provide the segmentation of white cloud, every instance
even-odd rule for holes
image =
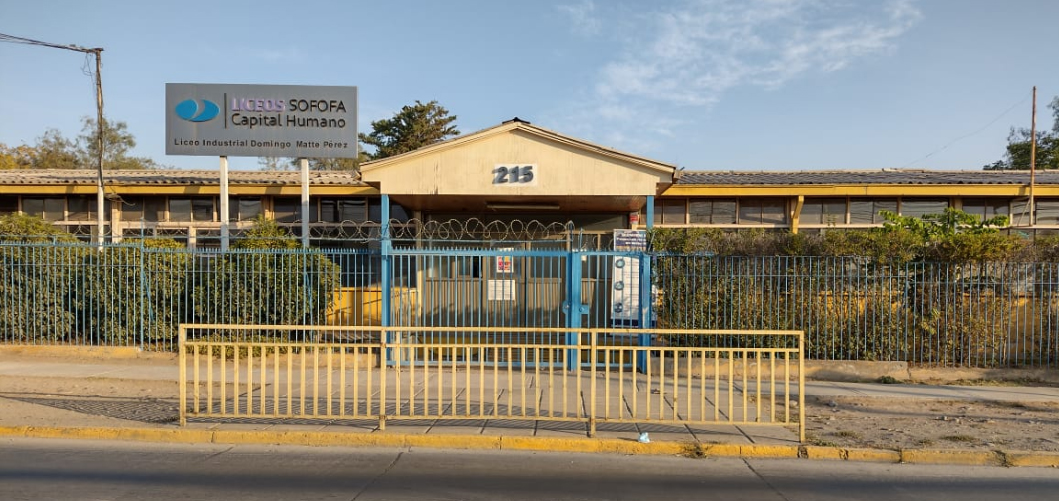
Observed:
[[[602,68],[597,88],[600,98],[611,99],[630,96],[682,105],[703,106],[716,102],[726,90],[743,85],[778,86],[809,72],[833,72],[847,67],[859,59],[893,49],[896,40],[921,18],[919,11],[907,0],[893,1],[873,10],[864,3],[836,0],[754,0],[742,1],[698,0],[684,3],[681,9],[656,13],[648,30],[650,36]]]
[[[566,4],[557,6],[558,11],[567,16],[573,25],[576,32],[583,36],[593,36],[599,34],[601,27],[601,21],[596,15],[596,7],[593,0],[584,0],[575,4]]]
[[[608,130],[588,136],[616,138],[618,127],[637,128],[636,134],[622,133],[625,139],[646,134],[664,134],[679,126],[675,110],[683,117],[705,112],[731,89],[750,86],[774,89],[804,75],[841,71],[863,59],[892,51],[899,38],[923,18],[912,0],[892,0],[880,3],[851,0],[684,0],[644,15],[635,31],[622,30],[623,49],[600,67],[597,80],[581,108],[558,121],[564,125],[605,122]],[[607,30],[594,4],[589,0],[576,5],[560,7],[579,27],[589,23],[596,32]]]

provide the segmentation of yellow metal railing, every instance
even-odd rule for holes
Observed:
[[[799,440],[804,442],[804,419],[796,416],[804,406],[804,334],[800,331],[459,327],[358,327],[263,325],[186,325],[179,327],[180,385],[180,422],[184,426],[188,418],[349,419],[377,419],[380,430],[393,419],[503,419],[588,422],[590,437],[599,423],[777,425],[798,427]],[[773,345],[777,347],[675,346],[722,338],[748,345]],[[637,346],[629,342],[644,334],[654,336],[658,346]],[[306,334],[325,339],[346,339],[342,342],[290,342],[280,338],[314,339]],[[520,342],[499,342],[512,337]]]

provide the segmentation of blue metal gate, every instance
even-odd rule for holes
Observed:
[[[401,344],[421,342],[475,344],[487,343],[554,344],[576,345],[585,342],[572,333],[541,332],[541,328],[635,328],[646,324],[651,308],[650,299],[649,258],[640,252],[527,249],[497,243],[491,248],[439,249],[392,249],[382,260],[390,262],[388,279],[384,277],[382,316],[384,325],[409,328],[403,331]],[[524,331],[489,332],[478,329],[468,333],[417,333],[414,327],[525,327]],[[648,340],[622,333],[607,337],[609,343],[642,344]],[[526,364],[549,363],[543,360],[517,360]]]

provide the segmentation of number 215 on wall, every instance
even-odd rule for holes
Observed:
[[[493,179],[492,184],[496,185],[505,184],[529,184],[533,182],[535,178],[534,165],[497,165],[493,170]]]

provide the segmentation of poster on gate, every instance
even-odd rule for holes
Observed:
[[[504,256],[496,256],[496,273],[513,273],[513,257],[509,255]],[[509,251],[514,250],[513,248],[502,248],[501,251]]]

